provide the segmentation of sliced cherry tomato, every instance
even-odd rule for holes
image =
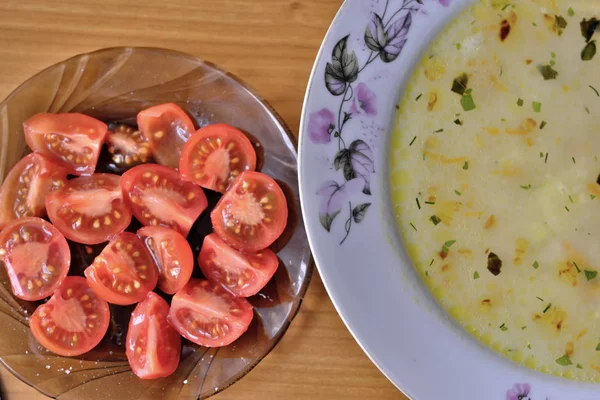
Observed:
[[[125,230],[131,221],[131,213],[124,202],[120,185],[121,178],[117,175],[107,174],[95,174],[88,177],[80,177],[70,180],[61,188],[50,193],[46,198],[45,204],[50,219],[55,226],[69,239],[76,242],[86,244],[97,244],[107,241],[113,236]]]
[[[172,229],[156,226],[139,228],[137,234],[144,242],[151,255],[152,255],[159,271],[158,287],[165,293],[170,294],[174,294],[184,286],[189,280],[192,274],[194,263],[193,254],[189,244],[184,236]]]
[[[168,321],[183,337],[201,346],[210,347],[219,347],[228,345],[241,336],[247,329],[253,317],[253,309],[251,305],[246,299],[234,297],[218,284],[206,280],[192,279],[172,299]]]
[[[225,124],[213,124],[202,128],[195,132],[183,148],[179,165],[179,170],[183,179],[191,181],[205,188],[224,193],[231,183],[241,172],[256,169],[256,154],[250,141],[240,130]]]
[[[193,122],[190,118],[180,107],[173,103],[166,103],[149,108],[140,112],[137,117],[138,126],[142,134],[149,141],[154,157],[158,163],[174,168],[178,168],[181,149],[190,136],[195,130]]]
[[[124,197],[136,218],[144,225],[165,226],[176,230],[186,237],[194,222],[207,207],[208,201],[202,189],[193,183],[182,180],[176,170],[155,164],[147,164],[135,167],[123,174],[121,184]]]
[[[141,239],[132,233],[123,232],[112,239],[84,272],[90,286],[101,298],[113,304],[122,305],[129,305],[143,300],[148,292],[152,291],[156,286],[158,279],[158,271],[152,258]]]
[[[76,276],[67,276],[57,292],[50,298],[48,302],[39,306],[28,320],[33,335],[42,346],[55,353],[64,356],[76,356],[87,352],[99,344],[107,331],[110,320],[110,313],[108,304],[97,296],[89,286],[84,278]]]
[[[67,168],[72,175],[91,175],[95,170],[99,154],[107,132],[107,125],[91,117],[76,113],[53,114],[41,113],[35,115],[24,122],[25,139],[31,149],[48,157],[53,161]]]
[[[50,191],[61,186],[66,182],[67,170],[39,154],[31,153],[20,160],[11,170],[6,177],[0,189],[0,230],[9,222],[19,218],[32,216],[41,217],[46,215],[44,200]]]
[[[54,226],[42,219],[33,217],[29,217],[14,221],[7,225],[0,234],[0,259],[5,265],[10,280],[13,293],[16,297],[29,301],[40,300],[53,294],[68,274],[71,259],[68,244],[64,237]]]
[[[256,253],[243,253],[229,246],[215,234],[211,234],[205,237],[198,259],[199,265],[204,275],[208,279],[221,285],[236,297],[249,297],[259,292],[273,276],[278,266],[277,256],[270,249],[265,249]]]
[[[132,127],[124,124],[115,125],[111,123],[106,140],[106,144],[107,150],[110,155],[109,166],[113,169],[115,173],[122,173],[134,166],[151,161],[151,152],[150,145],[140,133],[139,131]]]
[[[150,292],[143,301],[137,305],[131,316],[126,341],[126,354],[130,365],[134,373],[141,379],[154,379],[169,376],[177,369],[179,363],[181,347],[181,336],[167,321],[169,310],[169,304],[157,294]]]
[[[246,171],[239,176],[220,200],[211,214],[211,220],[215,231],[221,239],[231,246],[241,251],[254,252],[264,249],[273,243],[283,232],[287,223],[288,210],[285,195],[279,186],[271,177],[258,172]]]

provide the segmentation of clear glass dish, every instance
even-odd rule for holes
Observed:
[[[280,265],[274,277],[260,293],[249,299],[255,309],[255,317],[248,331],[233,344],[222,348],[204,348],[185,341],[179,369],[169,377],[156,380],[142,380],[136,377],[129,367],[123,345],[130,313],[133,307],[111,307],[113,321],[102,343],[90,353],[77,357],[57,356],[41,348],[30,333],[27,319],[37,304],[19,300],[12,295],[5,269],[0,266],[0,360],[15,376],[44,394],[59,399],[151,399],[176,400],[206,398],[233,384],[251,370],[279,341],[299,309],[312,273],[312,261],[304,227],[299,210],[296,143],[287,126],[268,103],[232,75],[205,61],[171,50],[152,48],[110,48],[76,56],[48,68],[23,83],[0,104],[0,177],[4,178],[13,165],[29,151],[24,139],[22,122],[33,114],[41,112],[80,112],[105,121],[135,121],[137,111],[159,103],[176,102],[201,126],[215,122],[224,122],[238,127],[256,138],[264,150],[263,171],[280,182],[286,193],[290,214],[286,231],[276,244]],[[70,274],[80,274],[91,256],[81,248],[72,246],[73,260]],[[188,237],[197,256],[206,227],[200,219]],[[194,274],[200,274],[196,265]]]

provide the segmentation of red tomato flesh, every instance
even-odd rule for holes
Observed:
[[[120,183],[121,179],[118,175],[106,174],[95,174],[88,177],[80,177],[70,180],[61,188],[50,193],[46,199],[46,208],[50,219],[55,226],[69,239],[76,242],[86,244],[97,244],[107,241],[113,236],[125,230],[131,221],[131,214],[123,199]]]
[[[35,153],[31,153],[23,158],[13,167],[4,180],[0,189],[0,229],[13,220],[25,217],[42,217],[46,215],[44,200],[50,191],[65,184],[67,174],[67,170],[42,155]]]
[[[108,328],[110,320],[110,311],[107,303],[96,295],[89,287],[85,279],[81,277],[71,276],[65,278],[58,291],[50,298],[48,302],[39,306],[28,320],[33,335],[41,345],[54,353],[64,356],[74,356],[84,354],[96,346],[103,338]]]
[[[110,303],[120,305],[127,305],[136,303],[144,299],[147,293],[154,289],[158,280],[158,271],[151,256],[148,252],[142,240],[132,233],[124,232],[114,237],[84,272],[90,286],[101,298]]]
[[[205,280],[191,279],[172,299],[168,320],[171,325],[185,338],[201,346],[210,347],[219,347],[228,345],[240,337],[247,329],[253,317],[253,308],[246,299],[234,297],[219,285]]]
[[[206,278],[222,286],[236,297],[249,297],[259,292],[273,276],[278,266],[278,259],[274,252],[266,248],[256,253],[243,253],[229,246],[214,233],[205,237],[198,259],[199,266]]]
[[[0,259],[5,265],[11,284],[13,294],[19,298],[30,301],[40,300],[49,296],[55,292],[67,275],[70,266],[71,258],[68,245],[63,235],[51,224],[39,218],[31,217],[20,219],[12,222],[5,227],[0,234]]]
[[[135,167],[123,174],[121,184],[124,198],[135,216],[143,225],[162,226],[176,230],[186,237],[196,220],[209,204],[202,188],[190,182],[183,181],[176,170],[155,164],[147,164]]]
[[[58,164],[68,169],[70,174],[79,175],[91,175],[95,170],[101,148],[107,133],[107,125],[91,117],[76,113],[53,114],[47,113],[41,113],[35,115],[24,122],[25,139],[31,149],[46,156]]]
[[[183,148],[179,165],[179,170],[183,179],[191,181],[205,188],[224,193],[231,183],[241,172],[256,169],[256,154],[250,141],[240,130],[225,124],[213,124],[200,129],[193,134]]]
[[[251,171],[246,171],[239,176],[219,201],[211,214],[211,220],[216,234],[227,244],[241,251],[254,252],[264,249],[272,244],[283,232],[287,223],[288,211],[285,195],[277,183],[270,177],[262,173]]]
[[[182,147],[195,129],[192,121],[189,117],[180,107],[173,103],[166,103],[149,108],[140,112],[137,116],[137,123],[141,133],[150,144],[154,158],[161,164],[174,168],[178,167]]]
[[[151,255],[152,255],[159,271],[158,287],[165,293],[170,294],[174,294],[184,286],[189,280],[192,274],[194,264],[193,254],[189,244],[184,236],[178,232],[168,228],[157,226],[139,228],[137,235],[142,239]]]
[[[143,301],[137,305],[131,316],[126,341],[126,354],[130,365],[134,373],[141,379],[154,379],[169,376],[177,369],[180,360],[181,338],[179,334],[166,320],[169,313],[169,304],[157,294],[150,292]]]

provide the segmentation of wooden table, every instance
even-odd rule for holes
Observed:
[[[76,54],[105,47],[120,46],[150,46],[172,48],[212,61],[241,77],[266,98],[285,119],[293,132],[298,132],[301,107],[307,82],[317,51],[329,25],[342,1],[335,0],[105,0],[0,0],[0,98],[4,98],[19,84],[43,68]],[[351,337],[333,307],[319,277],[315,274],[300,312],[281,342],[255,369],[239,382],[213,398],[218,399],[405,399],[373,365]],[[36,400],[46,398],[15,378],[4,368],[0,367],[3,392],[8,400]]]

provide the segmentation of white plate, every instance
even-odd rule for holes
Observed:
[[[415,66],[436,35],[473,0],[346,0],[332,24],[317,57],[309,84],[302,114],[299,150],[301,200],[304,218],[316,263],[329,294],[346,325],[362,348],[383,373],[408,396],[417,399],[537,400],[552,399],[600,399],[600,386],[570,381],[530,370],[498,355],[474,339],[445,314],[420,280],[406,252],[395,223],[390,194],[388,173],[390,132],[403,89]],[[340,124],[343,128],[341,141],[337,134]]]

